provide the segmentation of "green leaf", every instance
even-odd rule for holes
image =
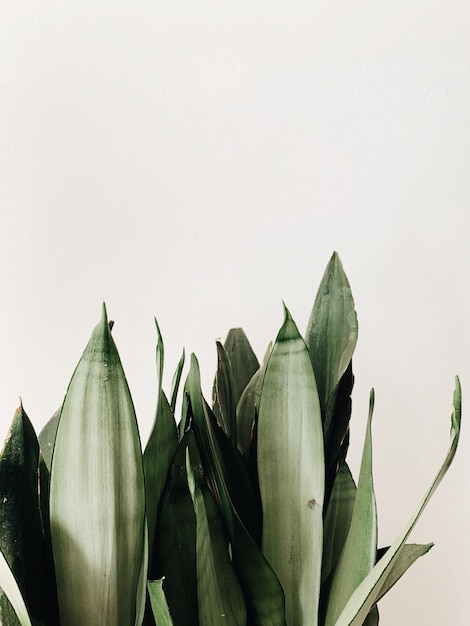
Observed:
[[[237,405],[237,446],[242,455],[246,458],[250,455],[250,449],[253,439],[253,434],[256,416],[260,398],[263,380],[268,359],[272,348],[272,344],[269,344],[261,367],[255,372],[245,388]]]
[[[286,616],[288,624],[301,624],[307,621],[312,626],[317,624],[322,564],[324,475],[323,438],[320,407],[313,369],[306,346],[286,308],[285,321],[279,332],[267,365],[261,394],[257,430],[257,466],[263,513],[262,550],[279,578],[286,596]]]
[[[323,417],[323,427],[325,450],[325,503],[327,504],[329,500],[332,488],[341,459],[346,457],[347,449],[349,445],[349,424],[351,416],[351,410],[352,406],[351,397],[354,381],[352,369],[352,361],[348,366],[327,402]]]
[[[380,593],[377,598],[377,602],[384,596],[418,558],[427,554],[434,544],[432,542],[427,544],[405,544],[402,548],[392,566],[381,588]],[[388,548],[379,551],[379,559],[387,552]]]
[[[178,434],[173,412],[162,389],[162,380],[164,360],[164,349],[162,337],[156,320],[155,320],[158,336],[156,352],[157,370],[157,405],[155,418],[151,433],[143,455],[143,463],[145,479],[146,504],[149,544],[149,554],[152,555],[159,503],[165,485],[167,481],[172,461],[178,445]]]
[[[234,384],[231,363],[221,343],[216,341],[218,361],[217,370],[213,386],[213,409],[218,421],[223,428],[225,432],[235,446],[237,445],[236,401],[234,390]]]
[[[172,617],[177,626],[194,626],[197,622],[198,616],[196,562],[196,518],[186,476],[186,448],[190,448],[192,461],[196,459],[198,455],[194,433],[188,430],[181,439],[172,463],[170,477],[162,496],[155,540],[155,561],[150,568],[150,575],[164,579],[163,586]],[[202,468],[195,466],[193,472],[202,472]]]
[[[242,328],[231,328],[228,333],[224,344],[224,348],[231,364],[233,383],[233,389],[235,404],[238,404],[242,394],[249,382],[260,366],[257,358],[253,350],[245,333]]]
[[[324,521],[324,539],[322,573],[322,582],[326,580],[335,566],[341,553],[349,531],[352,517],[356,493],[356,486],[349,468],[345,460],[341,465],[336,477],[329,502],[326,511]]]
[[[247,622],[253,626],[285,626],[284,594],[281,586],[271,567],[246,529],[232,503],[227,485],[224,478],[220,451],[218,446],[216,434],[201,392],[199,368],[196,357],[192,354],[190,370],[186,384],[186,394],[200,449],[207,471],[206,476],[223,517],[232,549],[233,562],[245,597],[247,612]]]
[[[145,551],[145,493],[140,442],[134,409],[119,355],[108,326],[104,304],[102,320],[95,329],[71,380],[61,411],[52,461],[50,505],[51,533],[58,592],[61,622],[70,626],[97,624],[101,626],[133,625],[140,610],[140,594],[137,600],[139,582]]]
[[[0,587],[6,595],[10,602],[21,626],[32,626],[25,603],[20,590],[11,570],[2,552],[0,550]]]
[[[182,354],[178,363],[172,380],[171,397],[171,403],[170,403],[173,414],[175,414],[176,404],[179,387],[183,368],[185,360],[185,352],[183,348]]]
[[[369,613],[366,618],[362,626],[378,626],[379,622],[379,615],[377,606],[374,606]]]
[[[456,376],[456,386],[454,391],[453,410],[451,417],[451,428],[449,449],[443,463],[411,519],[392,545],[377,563],[368,575],[354,591],[334,626],[361,626],[370,610],[377,602],[397,560],[404,549],[405,543],[430,499],[446,473],[454,458],[458,445],[460,435],[461,413],[461,390],[459,378]]]
[[[187,449],[187,458],[186,462],[188,483],[194,507],[196,518],[196,563],[199,624],[203,626],[219,626],[221,622],[230,626],[244,626],[246,622],[246,611],[243,596],[229,556],[229,547],[215,501],[203,482],[199,483],[195,477],[191,468],[189,449]]]
[[[156,626],[173,626],[173,623],[168,606],[163,588],[163,579],[150,581],[147,582],[152,611],[155,619]]]
[[[51,618],[50,612],[52,608],[45,603],[45,598],[50,599],[52,581],[47,577],[44,569],[46,554],[46,549],[41,518],[39,483],[39,443],[33,427],[21,404],[15,413],[10,430],[0,457],[0,547],[16,579],[32,618],[43,621],[46,617]],[[4,610],[9,613],[11,609],[9,602],[3,603],[3,596],[0,591],[0,623],[7,622]]]
[[[306,340],[313,366],[321,405],[324,411],[330,396],[350,363],[357,342],[358,330],[357,317],[355,312],[351,289],[347,278],[345,274],[338,254],[334,252],[323,276],[308,323],[306,333]]]
[[[359,478],[349,531],[342,551],[334,571],[330,589],[325,622],[325,626],[332,626],[340,614],[354,590],[370,572],[375,564],[377,552],[377,514],[372,473],[372,442],[371,429],[374,401],[374,393],[372,389],[370,396],[369,413]]]
[[[61,407],[59,408],[48,421],[40,432],[38,437],[41,450],[48,468],[50,471],[55,439],[60,415]]]

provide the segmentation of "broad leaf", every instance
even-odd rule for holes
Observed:
[[[2,552],[0,550],[0,586],[1,588],[8,598],[21,626],[32,626],[30,618],[23,598],[21,592],[8,564]]]
[[[262,550],[280,580],[286,596],[286,618],[288,624],[301,624],[307,621],[312,626],[317,625],[321,576],[323,533],[324,466],[322,425],[320,407],[315,379],[307,348],[286,308],[285,321],[279,332],[267,365],[261,394],[257,430],[257,466],[263,513]]]
[[[321,406],[324,412],[330,396],[346,370],[351,360],[357,340],[358,331],[357,318],[350,286],[344,271],[338,254],[334,252],[323,276],[308,323],[305,337],[314,369]]]
[[[118,353],[107,322],[106,310],[104,306],[102,319],[95,329],[71,380],[61,411],[52,461],[50,507],[51,533],[58,592],[61,622],[70,626],[97,624],[101,626],[133,626],[140,609],[140,595],[137,599],[139,581],[145,552],[145,493],[140,442],[133,405]]]

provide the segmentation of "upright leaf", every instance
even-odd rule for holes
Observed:
[[[217,349],[218,365],[213,387],[213,409],[218,421],[223,428],[225,432],[235,446],[237,445],[236,403],[236,399],[234,389],[234,383],[231,362],[221,343],[217,341],[216,343]]]
[[[70,626],[97,624],[101,626],[134,626],[140,607],[137,598],[142,562],[145,557],[145,493],[140,442],[134,409],[119,355],[108,326],[105,306],[101,321],[95,329],[71,380],[63,405],[59,422],[52,461],[50,507],[51,532],[58,591],[61,622]]]
[[[170,613],[163,588],[163,579],[150,581],[147,583],[149,594],[152,610],[155,620],[156,626],[173,626],[173,622]]]
[[[2,552],[0,550],[0,587],[6,595],[9,600],[14,611],[18,619],[20,626],[32,626],[30,618],[22,595],[17,582]]]
[[[344,271],[338,254],[334,252],[327,267],[321,282],[307,326],[306,339],[315,374],[321,406],[324,411],[329,398],[350,363],[356,345],[358,332],[357,318],[350,286]]]
[[[158,324],[155,320],[158,335],[156,352],[157,370],[157,407],[153,427],[143,455],[143,463],[145,479],[146,504],[149,544],[149,554],[152,555],[157,518],[158,507],[163,490],[167,481],[172,461],[178,445],[178,434],[173,412],[162,389],[162,381],[164,362],[164,345]]]
[[[179,389],[180,382],[185,360],[185,352],[183,348],[182,354],[180,358],[172,380],[171,395],[171,400],[170,404],[173,414],[175,414],[176,407],[176,403]]]
[[[196,563],[196,518],[186,476],[186,450],[189,446],[192,453],[192,459],[196,458],[197,452],[194,434],[189,429],[181,439],[172,463],[170,476],[162,496],[155,540],[155,555],[150,571],[150,577],[163,578],[163,587],[170,611],[176,626],[193,626],[197,624],[198,614]],[[193,472],[201,472],[202,468],[195,466]]]
[[[346,460],[341,465],[336,477],[329,502],[326,511],[324,521],[324,541],[322,571],[322,581],[326,580],[335,566],[341,553],[349,531],[352,517],[356,493],[356,486]]]
[[[253,350],[245,333],[242,328],[231,328],[228,333],[224,345],[225,351],[231,363],[235,404],[238,404],[242,394],[251,379],[260,366],[257,358]]]
[[[257,466],[263,513],[262,549],[280,580],[286,595],[286,616],[289,626],[305,624],[316,626],[318,617],[323,536],[324,460],[321,415],[315,378],[307,348],[286,308],[285,321],[279,332],[266,368],[260,401],[257,438]]]
[[[264,556],[246,529],[231,500],[229,490],[225,481],[222,460],[213,423],[202,396],[198,363],[196,357],[192,354],[191,365],[186,384],[186,395],[191,413],[188,419],[193,421],[201,452],[207,471],[207,478],[223,517],[232,548],[233,561],[245,598],[247,613],[247,622],[252,626],[285,626],[284,594],[278,579]]]
[[[269,344],[261,366],[254,374],[246,386],[241,396],[237,406],[237,446],[242,455],[246,458],[249,456],[251,444],[252,444],[256,413],[259,406],[259,402],[264,375],[268,359],[272,348],[272,344]]]
[[[375,564],[377,551],[377,513],[372,474],[372,445],[371,428],[374,400],[374,393],[372,389],[370,397],[370,403],[366,434],[356,495],[348,535],[334,572],[330,590],[325,622],[325,626],[332,626],[340,614],[354,590],[370,572]]]
[[[47,601],[51,601],[51,589],[52,581],[46,577],[44,568],[46,556],[46,548],[41,519],[39,495],[39,444],[33,427],[21,403],[15,413],[10,430],[0,457],[0,547],[14,575],[32,617],[38,621],[53,617],[49,614],[53,607],[48,606]],[[9,623],[5,616],[11,612],[10,603],[0,590],[0,623]]]
[[[199,482],[193,473],[190,462],[189,450],[187,450],[187,475],[189,488],[193,502],[196,518],[196,561],[199,620],[200,626],[219,626],[221,622],[230,626],[244,626],[246,622],[246,611],[242,592],[233,568],[229,555],[229,547],[216,504],[204,481]]]

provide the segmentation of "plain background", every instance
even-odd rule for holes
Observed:
[[[205,395],[209,397],[215,364],[215,339],[242,325],[260,359],[282,324],[282,298],[303,332],[323,272],[333,250],[338,250],[353,290],[361,330],[354,361],[356,381],[353,399],[351,465],[357,473],[366,419],[369,389],[375,387],[374,462],[381,545],[389,544],[407,522],[447,452],[454,374],[460,374],[464,393],[463,434],[456,460],[412,535],[413,541],[437,544],[380,603],[382,625],[465,626],[470,575],[469,443],[465,397],[470,388],[469,337],[470,304],[469,213],[470,187],[470,9],[458,0],[292,2],[227,0],[92,1],[5,0],[0,3],[0,424],[5,436],[19,397],[38,431],[61,403],[70,377],[106,301],[145,442],[155,411],[155,314],[166,342],[166,389],[183,346],[200,358]]]

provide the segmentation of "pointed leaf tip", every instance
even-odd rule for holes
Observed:
[[[278,333],[277,337],[277,341],[283,341],[295,339],[301,336],[296,325],[287,307],[283,300],[284,316],[284,321],[282,326]]]

